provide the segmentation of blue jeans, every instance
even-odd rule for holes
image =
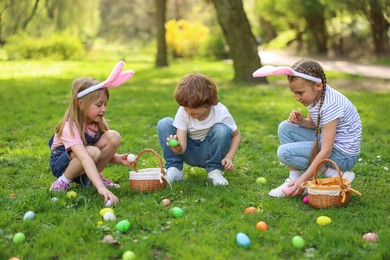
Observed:
[[[284,164],[297,169],[304,171],[309,167],[308,163],[310,158],[312,148],[314,143],[315,135],[314,130],[301,127],[286,121],[280,123],[278,130],[278,134],[280,142],[280,146],[278,147],[277,154],[278,159]],[[347,155],[333,148],[330,158],[332,160],[337,164],[341,171],[347,171],[352,169],[357,162],[358,156],[353,156]],[[319,146],[321,150],[321,136],[318,136]],[[326,166],[333,168],[332,164],[326,163]]]
[[[173,119],[168,117],[162,119],[158,122],[157,129],[159,141],[163,151],[163,155],[166,162],[165,165],[166,170],[170,167],[175,167],[181,171],[183,168],[183,162],[184,162],[192,166],[204,168],[209,172],[218,169],[223,171],[224,167],[221,162],[229,150],[231,145],[231,137],[232,131],[227,125],[220,123],[214,125],[209,131],[207,136],[203,141],[190,139],[187,135],[187,147],[185,152],[181,155],[175,154],[166,144],[166,138],[176,134],[177,130],[173,125]]]
[[[50,165],[53,175],[57,178],[58,178],[63,175],[63,174],[67,168],[71,160],[70,155],[70,151],[66,150],[64,145],[62,145],[51,150],[50,157]],[[75,178],[73,181],[84,186],[88,185],[90,182],[86,174],[85,174]],[[92,145],[96,142],[98,141],[101,136],[101,134],[95,137],[85,134],[86,140],[88,145]],[[53,142],[54,134],[49,141],[48,145],[51,149],[51,146]]]

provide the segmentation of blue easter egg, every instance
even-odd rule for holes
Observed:
[[[241,233],[237,233],[236,238],[237,243],[241,246],[244,247],[248,247],[250,244],[250,239],[246,234],[239,232]]]
[[[35,213],[31,211],[27,211],[29,212],[26,212],[23,218],[23,220],[33,220],[35,217]]]

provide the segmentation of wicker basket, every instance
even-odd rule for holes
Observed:
[[[362,194],[356,190],[350,188],[350,183],[347,179],[342,177],[341,173],[339,168],[335,162],[329,159],[323,159],[317,166],[315,170],[313,180],[311,180],[301,184],[301,188],[307,188],[308,194],[309,204],[316,208],[327,208],[337,206],[343,206],[349,203],[350,198],[350,194],[353,192],[361,196]],[[335,177],[321,179],[317,179],[317,174],[321,166],[327,162],[332,163],[336,170],[339,176]]]
[[[144,149],[138,154],[137,158],[134,163],[134,171],[129,171],[129,177],[130,187],[132,190],[139,191],[148,192],[156,190],[163,189],[167,186],[167,181],[165,177],[165,171],[163,167],[162,159],[157,152],[151,149]],[[146,152],[150,152],[154,154],[158,159],[160,168],[150,168],[142,169],[137,171],[137,164],[139,159],[141,155]]]

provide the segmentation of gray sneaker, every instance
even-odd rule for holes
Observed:
[[[182,181],[184,178],[184,176],[183,172],[179,170],[175,167],[169,167],[166,174],[166,178],[168,179],[170,183],[177,181]]]

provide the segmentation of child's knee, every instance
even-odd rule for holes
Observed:
[[[232,132],[230,128],[226,125],[221,123],[218,123],[213,126],[210,132],[212,135],[218,138],[218,137],[225,138],[228,136],[230,137]]]
[[[104,135],[110,145],[115,146],[119,146],[121,141],[121,138],[120,134],[116,131],[114,130],[110,130],[106,132],[105,131]]]
[[[160,130],[167,129],[172,126],[173,122],[173,119],[169,117],[166,117],[158,121],[157,128]]]
[[[99,160],[101,156],[101,151],[98,147],[94,146],[87,146],[86,148],[88,153],[95,163],[97,163]]]

